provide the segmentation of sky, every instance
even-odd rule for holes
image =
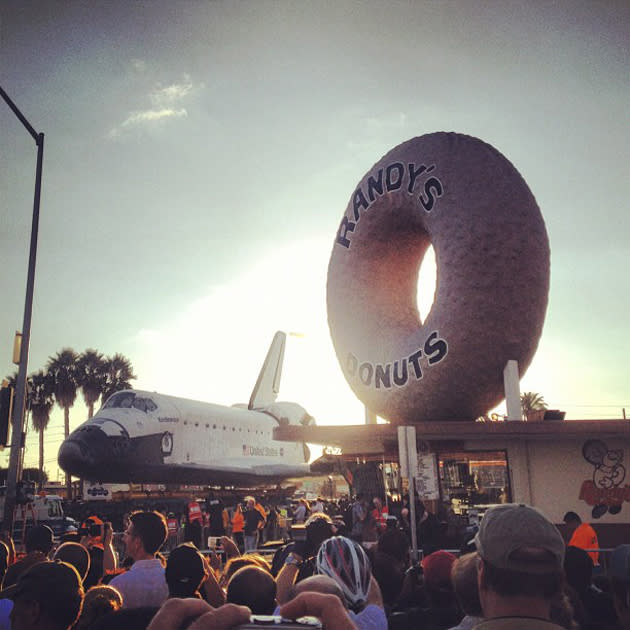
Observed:
[[[551,248],[551,284],[545,325],[536,356],[521,382],[521,391],[538,391],[550,407],[567,410],[567,418],[620,418],[624,407],[630,414],[629,268],[630,6],[625,0],[380,2],[332,1],[53,1],[5,0],[0,6],[0,84],[38,132],[46,134],[29,372],[43,368],[50,357],[65,347],[128,356],[138,377],[134,387],[223,404],[247,401],[275,330],[296,331],[303,336],[289,337],[280,399],[300,402],[322,425],[363,423],[365,412],[345,381],[333,350],[327,323],[325,291],[327,267],[337,227],[358,181],[381,156],[406,139],[436,131],[455,131],[475,136],[495,146],[516,166],[535,195],[545,221]],[[36,161],[36,145],[9,108],[0,102],[0,372],[10,375],[14,331],[22,328]],[[55,407],[46,439],[46,470],[56,479],[56,452],[63,435],[63,413]],[[422,314],[430,309],[436,270],[428,261],[422,267],[418,290]],[[25,465],[37,465],[37,437],[29,430]],[[72,429],[87,418],[80,394],[70,416]]]

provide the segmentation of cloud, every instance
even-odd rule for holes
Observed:
[[[121,123],[121,127],[126,127],[161,120],[167,118],[179,118],[187,116],[187,112],[184,108],[177,110],[171,109],[149,110],[133,112]]]
[[[181,83],[175,83],[165,87],[157,86],[155,90],[149,95],[152,105],[157,108],[175,104],[184,99],[193,89],[193,85],[189,75],[185,74]]]
[[[110,139],[120,137],[126,129],[146,127],[172,119],[185,118],[188,114],[186,108],[182,106],[182,102],[190,95],[194,87],[192,80],[188,74],[184,74],[181,82],[173,83],[165,86],[158,84],[148,95],[151,107],[147,109],[134,110],[128,113],[123,122],[111,129],[108,135]],[[144,70],[144,63],[140,60],[132,60],[132,66],[138,70]]]
[[[145,71],[147,66],[145,61],[141,59],[132,59],[131,61],[131,65],[134,71],[141,73]]]

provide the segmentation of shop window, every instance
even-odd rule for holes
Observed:
[[[493,451],[471,452],[439,452],[439,474],[442,500],[450,504],[456,514],[465,514],[471,508],[482,508],[497,504],[511,502],[511,491],[508,468],[507,455],[505,451]]]

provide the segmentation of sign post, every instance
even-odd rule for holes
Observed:
[[[411,531],[412,553],[412,559],[414,566],[419,560],[416,523],[415,496],[415,478],[418,466],[417,460],[416,429],[412,426],[398,427],[399,462],[400,462],[402,476],[408,478],[409,494],[410,526]]]

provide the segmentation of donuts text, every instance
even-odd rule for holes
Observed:
[[[433,331],[426,340],[423,347],[404,358],[385,364],[365,362],[360,363],[358,358],[353,353],[348,353],[345,366],[346,372],[351,378],[359,378],[363,385],[369,387],[390,389],[394,386],[403,388],[411,379],[420,380],[423,376],[423,371],[419,360],[424,356],[427,360],[429,368],[444,359],[448,352],[448,345],[446,340],[439,337],[439,331]]]

